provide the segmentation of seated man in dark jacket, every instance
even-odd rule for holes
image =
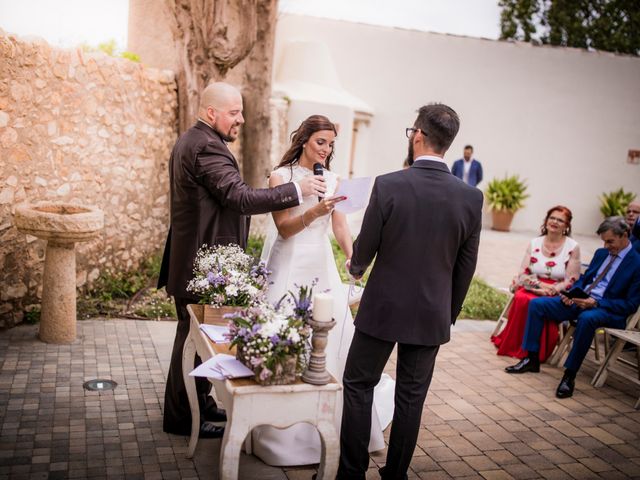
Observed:
[[[575,377],[590,347],[596,330],[601,327],[624,329],[626,325],[626,318],[637,310],[640,303],[640,255],[632,247],[629,237],[629,227],[622,217],[608,217],[599,227],[597,231],[604,243],[604,248],[597,250],[587,270],[575,284],[573,288],[580,288],[589,295],[586,299],[570,298],[561,294],[557,297],[544,297],[533,299],[530,303],[522,348],[528,351],[528,356],[515,365],[505,368],[508,373],[540,372],[540,364],[538,354],[542,329],[545,321],[550,320],[558,322],[577,319],[577,324],[573,340],[573,345],[564,366],[566,370],[556,392],[558,398],[572,397]]]
[[[630,239],[632,243],[634,249],[640,253],[640,201],[635,200],[630,202],[626,209],[626,214],[625,219],[631,230]]]

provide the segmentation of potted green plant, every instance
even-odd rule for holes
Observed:
[[[603,193],[600,197],[601,204],[600,209],[601,212],[604,217],[617,216],[624,216],[628,205],[637,197],[633,192],[625,192],[622,187],[618,190],[607,193]]]
[[[507,176],[501,179],[496,178],[490,181],[485,192],[485,197],[487,204],[491,210],[493,222],[492,229],[502,231],[509,231],[512,220],[515,212],[524,206],[524,200],[530,196],[526,193],[527,185],[517,175]]]

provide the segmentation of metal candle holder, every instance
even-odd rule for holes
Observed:
[[[329,322],[320,322],[313,320],[308,320],[308,324],[312,327],[313,332],[311,341],[312,349],[308,366],[302,376],[302,381],[315,385],[325,385],[331,381],[331,376],[326,369],[326,355],[325,351],[328,339],[328,332],[337,324],[333,319]]]

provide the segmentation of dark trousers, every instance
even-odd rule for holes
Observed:
[[[177,313],[178,321],[166,386],[164,406],[163,428],[165,432],[185,435],[191,433],[191,414],[186,389],[183,378],[182,361],[184,345],[189,333],[190,319],[186,306],[194,301],[190,299],[180,298],[174,298]],[[196,385],[201,415],[208,408],[215,407],[215,403],[208,394],[212,388],[210,382],[204,378],[196,377]],[[202,361],[196,356],[195,366],[199,365]]]
[[[347,358],[343,380],[344,400],[340,439],[341,454],[337,479],[364,480],[369,461],[368,446],[370,437],[372,408],[374,388],[379,381],[385,365],[396,343],[375,338],[356,329]],[[395,395],[395,407],[383,479],[402,479],[406,477],[418,436],[423,406],[432,377],[439,346],[429,346],[398,344]]]
[[[626,325],[624,316],[615,315],[601,308],[581,309],[575,305],[569,306],[564,305],[559,297],[535,298],[529,303],[528,314],[522,346],[524,350],[538,352],[540,347],[540,338],[545,320],[559,322],[576,319],[577,323],[573,339],[573,344],[564,366],[572,371],[577,372],[588,352],[596,330],[601,327],[624,329]]]

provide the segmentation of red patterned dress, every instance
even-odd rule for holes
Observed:
[[[564,244],[557,252],[549,251],[544,247],[544,235],[533,239],[530,243],[525,254],[518,277],[514,281],[515,292],[513,302],[508,313],[508,321],[504,329],[490,340],[498,347],[497,354],[523,358],[527,356],[527,352],[521,348],[527,318],[528,306],[530,300],[539,296],[525,287],[536,281],[548,285],[553,285],[556,291],[568,288],[579,277],[580,267],[580,258],[579,247],[576,241],[569,237],[565,237]],[[546,322],[541,338],[539,356],[541,362],[545,361],[551,354],[558,340],[558,324],[554,322]]]

